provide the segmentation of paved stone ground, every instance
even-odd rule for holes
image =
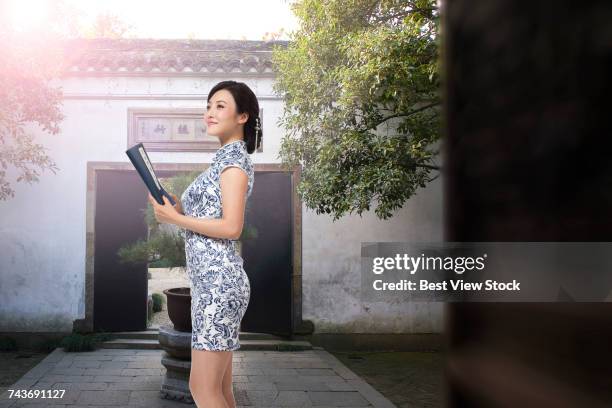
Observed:
[[[349,351],[331,353],[356,374],[372,385],[380,392],[388,398],[399,408],[437,408],[447,406],[446,400],[447,392],[445,381],[446,355],[442,352],[381,352]]]
[[[13,351],[0,351],[0,395],[2,395],[11,385],[48,356],[50,352],[44,352],[21,350],[17,350]]]
[[[37,398],[24,399],[10,398],[8,390],[0,396],[0,408],[27,407],[83,407],[116,406],[125,407],[187,407],[192,405],[161,399],[159,393],[163,376],[166,370],[161,364],[162,350],[127,350],[99,349],[93,352],[66,353],[59,347],[8,389],[18,390],[45,390],[47,396],[57,390],[66,390],[62,399]],[[270,408],[291,407],[364,407],[391,408],[395,406],[367,383],[351,371],[332,355],[321,349],[296,352],[255,351],[235,351],[233,364],[234,392],[238,407],[266,407]]]

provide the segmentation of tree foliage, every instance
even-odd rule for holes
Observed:
[[[286,167],[302,166],[301,181],[297,190],[307,206],[319,213],[333,214],[335,220],[348,213],[368,211],[374,202],[377,217],[386,219],[421,187],[438,176],[435,161],[440,130],[440,105],[438,63],[438,38],[439,16],[436,2],[429,0],[400,1],[396,0],[300,0],[291,5],[300,22],[300,28],[292,34],[288,47],[275,47],[272,61],[278,76],[273,89],[285,100],[285,109],[279,123],[287,132],[281,143],[280,156]]]
[[[45,132],[52,134],[60,133],[59,124],[63,118],[60,107],[62,95],[61,90],[49,86],[49,81],[57,72],[61,59],[50,46],[48,38],[23,38],[8,30],[0,28],[0,200],[5,200],[15,195],[6,173],[13,170],[16,182],[25,181],[29,183],[37,181],[41,171],[50,170],[54,172],[58,169],[55,163],[46,153],[43,145],[36,143],[30,131],[33,124],[37,125]]]
[[[44,25],[31,31],[22,32],[14,29],[6,15],[0,13],[0,200],[6,200],[15,194],[9,179],[14,178],[16,182],[24,181],[28,183],[37,182],[42,171],[50,170],[54,173],[59,169],[42,144],[36,142],[32,132],[37,127],[45,133],[52,135],[60,134],[60,124],[64,117],[61,110],[63,96],[61,88],[52,86],[51,81],[59,77],[65,68],[63,64],[62,41],[71,37],[98,37],[117,38],[123,36],[131,27],[126,25],[116,16],[108,14],[99,15],[92,27],[80,26],[78,20],[79,11],[62,1],[51,2],[49,12]]]
[[[134,26],[127,24],[116,15],[108,12],[96,16],[95,20],[92,26],[83,30],[82,37],[87,38],[109,38],[113,39],[126,38],[133,29]]]

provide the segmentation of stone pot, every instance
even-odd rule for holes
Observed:
[[[167,298],[167,303],[168,315],[174,326],[174,329],[178,331],[188,332],[192,332],[191,309],[191,296],[189,287],[182,287],[180,288],[175,288],[167,289],[163,291]]]

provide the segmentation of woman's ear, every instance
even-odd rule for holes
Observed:
[[[241,113],[239,119],[239,124],[244,124],[248,121],[249,117],[248,113]]]

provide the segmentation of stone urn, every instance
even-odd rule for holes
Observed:
[[[191,366],[191,342],[192,334],[191,311],[191,301],[190,288],[173,288],[162,291],[167,297],[167,305],[169,317],[174,326],[161,326],[159,330],[159,344],[165,351],[162,356],[161,363],[166,369],[166,374],[163,380],[160,392],[162,398],[174,400],[190,404],[195,404],[189,388],[189,378]]]
[[[178,331],[188,332],[192,332],[191,311],[191,296],[189,287],[181,287],[179,288],[175,288],[167,289],[163,291],[167,298],[167,303],[168,315],[174,326],[174,329]]]

